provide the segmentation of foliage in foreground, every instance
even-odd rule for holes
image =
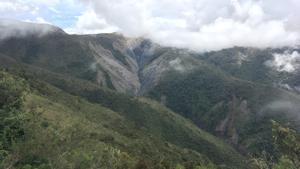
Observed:
[[[4,72],[0,72],[0,94],[1,92],[0,99],[0,166],[2,166],[5,161],[11,161],[12,159],[5,160],[9,157],[11,151],[13,150],[15,145],[24,140],[24,115],[22,112],[22,105],[25,95],[28,90],[28,87],[24,80],[12,76]]]
[[[300,135],[294,130],[288,127],[283,126],[277,122],[272,120],[272,130],[274,145],[277,151],[276,156],[266,157],[268,156],[264,155],[260,158],[255,158],[253,159],[253,163],[260,169],[296,169],[300,168]]]

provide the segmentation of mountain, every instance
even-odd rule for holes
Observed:
[[[213,165],[216,164],[234,167],[243,166],[242,160],[246,160],[232,148],[220,140],[197,127],[187,120],[155,102],[144,98],[134,98],[108,91],[97,90],[92,92],[98,97],[93,102],[89,102],[85,99],[67,93],[46,83],[33,79],[27,77],[26,81],[4,72],[1,72],[1,88],[7,83],[17,84],[17,86],[6,91],[18,89],[24,86],[30,89],[21,89],[28,93],[24,97],[23,105],[20,109],[19,113],[25,117],[22,127],[22,141],[18,147],[12,149],[8,157],[8,161],[4,161],[6,166],[13,165],[17,168],[28,165],[35,167],[40,167],[44,165],[54,168],[81,168],[92,167],[91,165],[101,166],[102,162],[98,160],[113,160],[105,162],[105,165],[128,165],[133,167],[137,163],[144,160],[151,168],[159,165],[159,161],[168,164],[160,164],[173,166],[177,164],[188,165]],[[106,157],[106,151],[111,154],[113,158]],[[9,111],[4,107],[2,107],[4,111]],[[230,153],[230,157],[225,155]],[[2,98],[8,96],[3,95]]]
[[[109,88],[124,93],[129,93],[135,95],[143,93],[156,84],[164,72],[174,68],[169,62],[176,57],[183,57],[183,55],[189,55],[189,53],[181,50],[159,46],[148,40],[142,39],[132,39],[116,34],[84,35],[71,35],[49,32],[43,36],[27,36],[6,38],[0,42],[0,53],[11,57],[17,61],[54,72],[63,74],[90,81],[101,86]],[[195,59],[187,57],[186,63],[192,63]]]
[[[1,90],[9,92],[1,98],[0,110],[8,114],[9,119],[19,119],[17,128],[19,132],[13,132],[8,143],[6,135],[2,134],[5,155],[0,158],[5,160],[1,165],[5,167],[23,168],[27,166],[35,168],[99,168],[101,164],[109,168],[196,168],[255,168],[252,158],[266,156],[278,161],[281,154],[273,143],[272,119],[299,131],[299,102],[300,102],[297,60],[299,49],[295,48],[262,49],[239,47],[210,52],[197,52],[188,50],[162,46],[147,39],[139,38],[128,38],[118,33],[90,35],[69,35],[59,28],[48,25],[37,25],[20,22],[1,25],[0,34],[7,35],[0,39]],[[274,61],[282,55],[288,55],[292,53],[295,59],[287,67]],[[17,108],[9,98],[14,95],[20,104]],[[21,24],[31,32],[16,28],[16,24]],[[25,94],[20,96],[14,93],[20,90]]]
[[[52,25],[46,24],[36,24],[25,22],[14,20],[5,19],[1,19],[0,26],[0,33],[1,31],[0,39],[4,39],[14,37],[36,36],[38,36],[40,37],[49,33],[56,34],[65,34],[65,32],[61,29]]]

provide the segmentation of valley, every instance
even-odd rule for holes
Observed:
[[[129,168],[138,169],[202,169],[226,168],[230,169],[271,167],[282,164],[280,160],[291,160],[291,165],[299,166],[299,136],[300,125],[299,106],[300,99],[298,78],[300,74],[297,65],[291,73],[273,65],[275,54],[298,53],[300,49],[296,48],[258,49],[260,48],[234,47],[218,51],[200,52],[185,49],[163,46],[144,38],[129,38],[117,33],[88,35],[71,35],[58,28],[46,25],[31,25],[39,31],[41,27],[53,30],[45,34],[36,33],[34,28],[31,34],[19,36],[17,28],[14,36],[2,38],[0,42],[0,112],[2,113],[0,127],[1,143],[0,167],[5,168],[29,169],[72,168],[81,169],[92,168],[123,169]],[[287,153],[280,150],[276,144],[281,142],[274,140],[276,131],[289,135],[281,139],[294,138],[286,146],[294,145],[294,149]]]

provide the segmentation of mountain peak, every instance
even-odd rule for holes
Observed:
[[[48,24],[42,24],[26,22],[13,20],[5,19],[1,19],[0,22],[0,39],[5,39],[11,37],[22,37],[35,35],[36,36],[42,36],[50,33],[53,34],[53,33],[58,34],[65,34],[65,33],[61,28]]]

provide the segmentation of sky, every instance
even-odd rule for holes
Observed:
[[[201,51],[216,50],[236,46],[259,47],[271,47],[292,46],[300,44],[300,0],[0,0],[0,17],[4,19],[12,19],[30,22],[43,23],[49,23],[60,27],[70,34],[88,34],[118,32],[130,37],[145,37],[163,45],[188,48]]]

